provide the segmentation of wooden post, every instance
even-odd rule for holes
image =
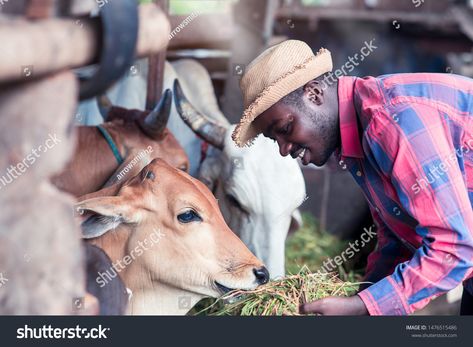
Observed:
[[[70,133],[70,124],[75,108],[78,88],[76,78],[72,72],[62,72],[52,76],[34,80],[25,76],[22,83],[3,85],[0,90],[0,205],[2,210],[0,214],[0,275],[4,280],[0,284],[0,315],[41,315],[82,313],[85,294],[85,281],[79,232],[72,213],[73,198],[57,190],[50,182],[50,177],[62,169],[67,162],[73,150],[74,140]]]
[[[26,10],[25,16],[29,19],[42,19],[50,17],[54,14],[54,6],[55,0],[28,0]]]
[[[231,56],[228,76],[226,82],[223,103],[223,112],[232,124],[239,121],[243,111],[243,102],[241,92],[239,86],[239,82],[246,67],[260,52],[266,48],[268,43],[272,36],[274,17],[279,4],[278,0],[263,0],[259,1],[245,0],[241,0],[234,6],[235,32],[233,38],[231,52]]]
[[[161,96],[163,87],[164,69],[166,57],[166,49],[164,48],[161,52],[149,56],[148,66],[148,79],[147,84],[146,109],[151,111],[156,105]],[[169,0],[154,0],[155,3],[160,6],[160,7],[164,14],[169,14]]]

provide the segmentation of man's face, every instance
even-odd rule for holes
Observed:
[[[336,140],[334,135],[335,131],[333,123],[329,118],[329,114],[324,112],[322,107],[312,104],[310,102],[305,102],[306,106],[304,110],[299,110],[294,107],[278,102],[255,119],[254,124],[265,136],[274,140],[278,143],[280,150],[280,155],[285,156],[290,155],[294,158],[300,157],[304,165],[312,163],[318,166],[324,165],[334,150],[333,145]]]

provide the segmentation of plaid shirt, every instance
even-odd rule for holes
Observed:
[[[433,298],[452,289],[473,274],[473,80],[450,74],[398,74],[365,78],[343,77],[339,80],[339,103],[341,138],[340,163],[349,170],[362,189],[368,202],[377,227],[378,245],[375,251],[369,256],[366,279],[374,284],[358,293],[371,315],[405,315],[423,307]]]

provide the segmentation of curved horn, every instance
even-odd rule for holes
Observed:
[[[163,133],[166,128],[169,118],[172,104],[172,91],[169,89],[167,89],[158,104],[145,118],[142,122],[142,127],[146,134],[151,137],[157,139],[161,137]]]
[[[179,81],[176,79],[174,82],[174,91],[176,108],[181,118],[193,131],[195,133],[204,140],[214,146],[220,149],[223,149],[225,136],[227,129],[223,126],[216,123],[209,119],[204,115],[197,111],[192,104],[188,101],[181,88]]]
[[[113,106],[112,102],[111,101],[105,93],[97,98],[97,104],[100,112],[104,121],[107,121],[108,115],[110,110]]]

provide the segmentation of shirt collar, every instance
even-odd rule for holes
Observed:
[[[340,77],[338,83],[339,116],[340,123],[341,145],[341,156],[346,157],[363,158],[363,151],[360,140],[359,134],[359,130],[354,102],[354,86],[357,79],[356,77]]]

